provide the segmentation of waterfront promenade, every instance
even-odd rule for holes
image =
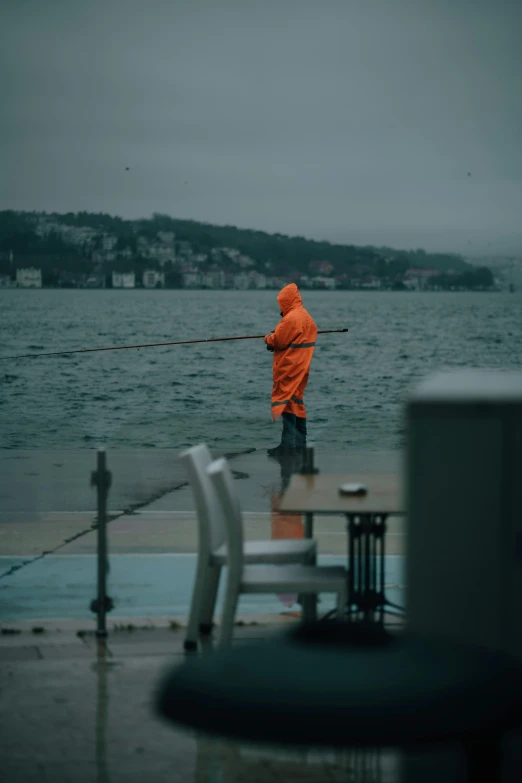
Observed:
[[[232,743],[213,742],[177,731],[159,721],[152,711],[152,696],[163,669],[183,656],[183,641],[197,550],[197,525],[191,493],[174,451],[107,452],[107,462],[114,481],[109,494],[110,522],[108,528],[110,563],[108,590],[116,605],[108,617],[108,642],[100,644],[94,635],[95,619],[88,607],[96,592],[96,496],[89,479],[97,458],[95,450],[23,452],[4,450],[0,475],[0,707],[2,779],[6,783],[18,781],[136,781],[253,782],[320,780],[349,781],[357,770],[367,780],[377,761],[362,754],[257,750]],[[260,451],[248,451],[230,458],[244,512],[246,538],[270,538],[277,526],[273,505],[282,488],[281,465]],[[283,631],[296,621],[297,604],[290,608],[276,597],[262,596],[241,600],[234,644],[244,644]],[[315,531],[324,562],[346,562],[345,521],[338,517],[316,517]],[[398,470],[397,458],[379,453],[342,458],[315,453],[321,471],[346,470]],[[398,781],[398,757],[390,752],[379,759],[379,779],[383,783]],[[403,521],[396,520],[390,533],[390,562],[402,560]]]
[[[0,617],[3,623],[63,619],[83,620],[87,628],[95,621],[88,604],[95,597],[96,561],[96,496],[89,479],[96,462],[95,450],[18,452],[8,449],[1,454],[3,468],[0,480]],[[197,551],[197,524],[191,492],[175,452],[154,450],[118,452],[107,451],[107,462],[113,478],[109,498],[110,522],[108,526],[110,565],[108,591],[116,606],[108,618],[120,622],[126,618],[166,618],[183,624],[188,611]],[[236,478],[235,486],[245,513],[246,539],[266,539],[277,533],[278,515],[272,510],[285,481],[279,463],[268,458],[264,452],[246,450],[230,459]],[[316,453],[316,462],[322,472],[393,472],[399,469],[399,458],[394,454],[374,452],[365,455],[341,456]],[[326,563],[346,563],[347,536],[343,517],[316,517],[314,528],[322,561]],[[387,579],[392,599],[400,603],[403,586],[403,519],[389,518]],[[244,596],[239,607],[240,616],[277,615],[290,608],[273,596]],[[301,525],[296,517],[295,532]]]
[[[97,452],[18,452],[10,450],[1,453],[0,510],[0,778],[6,783],[55,781],[121,783],[177,781],[200,783],[255,783],[341,781],[345,783],[405,783],[461,780],[462,759],[453,749],[408,757],[406,778],[400,755],[391,751],[376,752],[290,751],[207,739],[166,725],[153,712],[153,696],[163,671],[183,658],[183,640],[197,546],[197,529],[191,494],[174,452],[108,452],[108,466],[113,475],[108,532],[110,560],[108,591],[116,603],[108,618],[109,639],[102,643],[94,637],[95,619],[88,607],[95,595],[96,499],[90,480]],[[278,521],[272,502],[282,489],[281,466],[261,452],[251,451],[231,458],[248,538],[270,538]],[[297,620],[298,604],[288,608],[278,597],[262,597],[267,603],[252,604],[241,599],[233,644],[244,645],[288,630]],[[375,452],[355,455],[327,455],[318,450],[315,456],[320,472],[399,472],[398,455]],[[404,519],[390,517],[387,541],[387,596],[400,604],[404,599]],[[324,562],[345,562],[347,543],[344,518],[316,516],[314,530]],[[400,626],[399,619],[387,616],[388,625]],[[321,597],[320,612],[329,608]]]

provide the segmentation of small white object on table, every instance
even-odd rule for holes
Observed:
[[[384,618],[384,555],[386,520],[388,516],[406,514],[401,478],[398,474],[294,474],[281,500],[279,510],[283,513],[299,513],[305,515],[305,537],[313,537],[313,514],[332,515],[344,515],[347,519],[349,539],[349,603],[364,613],[366,619],[371,618],[376,610],[380,610],[381,622]],[[363,484],[367,491],[363,494],[341,494],[340,487],[347,484]]]

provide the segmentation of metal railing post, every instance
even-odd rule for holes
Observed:
[[[107,637],[106,622],[106,615],[113,607],[113,602],[106,592],[108,565],[107,528],[107,502],[108,494],[111,483],[111,474],[106,467],[106,454],[104,449],[99,449],[97,453],[97,470],[92,473],[91,480],[91,485],[97,487],[97,598],[91,602],[91,610],[97,614],[97,624],[96,637],[103,638]]]

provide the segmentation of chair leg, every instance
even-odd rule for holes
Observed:
[[[338,592],[337,596],[336,619],[339,620],[343,620],[346,609],[347,597],[347,593],[345,589]]]
[[[302,618],[303,622],[315,622],[317,619],[317,612],[318,594],[305,594],[298,597],[302,607]],[[317,565],[317,552],[313,551],[308,557],[306,564],[314,566]]]
[[[219,642],[220,645],[226,645],[231,643],[233,635],[234,624],[239,596],[238,592],[235,590],[227,590],[224,603]]]
[[[196,574],[191,601],[189,617],[184,645],[185,651],[192,651],[197,650],[198,630],[207,587],[209,566],[203,563],[198,562]]]
[[[306,564],[309,565],[313,565],[313,566],[317,565],[317,549],[310,554],[310,555]]]
[[[210,634],[212,630],[213,620],[221,571],[221,566],[217,565],[212,565],[207,572],[207,578],[200,617],[199,630],[201,634]]]

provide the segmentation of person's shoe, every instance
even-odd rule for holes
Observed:
[[[296,455],[296,449],[292,447],[281,444],[280,443],[277,447],[269,449],[267,451],[268,456],[277,458],[280,457],[287,457]]]

